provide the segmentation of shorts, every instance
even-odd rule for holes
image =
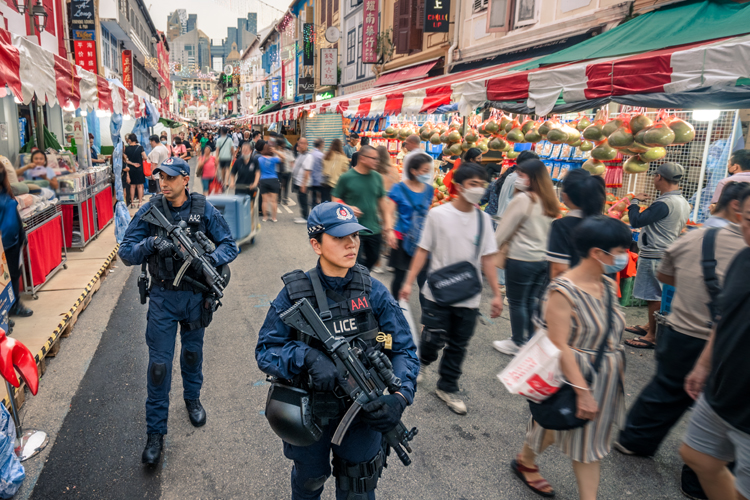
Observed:
[[[278,178],[269,178],[267,179],[263,179],[259,181],[260,190],[261,194],[265,194],[272,193],[279,194],[280,190],[280,184]]]
[[[746,498],[750,498],[750,435],[734,428],[717,414],[705,399],[705,395],[701,395],[693,408],[692,414],[684,440],[685,445],[699,452],[719,460],[728,462],[735,461],[734,473],[736,477],[735,486],[738,492]]]
[[[231,167],[232,160],[230,159],[221,160],[220,158],[219,163],[219,167],[222,169],[226,169]]]
[[[657,278],[657,272],[661,259],[656,259],[639,257],[637,264],[637,271],[632,293],[634,298],[648,301],[657,302],[661,302],[662,292],[661,284]]]
[[[209,191],[210,184],[212,180],[213,179],[201,179],[202,184],[204,193]]]

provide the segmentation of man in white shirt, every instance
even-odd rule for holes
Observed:
[[[718,202],[726,183],[734,181],[739,182],[750,182],[750,150],[745,149],[735,151],[731,154],[727,171],[731,175],[721,180],[717,185],[710,203],[715,204]]]
[[[293,188],[297,193],[298,202],[300,206],[301,216],[293,221],[298,224],[306,224],[309,213],[308,196],[308,191],[312,183],[313,158],[308,152],[308,142],[306,138],[302,137],[297,141],[297,147],[298,155],[296,159],[292,173]]]
[[[471,286],[478,279],[481,288],[481,272],[483,272],[493,292],[491,307],[491,317],[498,317],[502,312],[503,304],[495,270],[494,257],[498,250],[489,215],[479,210],[476,206],[484,193],[487,179],[486,171],[474,163],[461,166],[454,174],[453,181],[458,187],[460,195],[450,203],[433,209],[428,212],[420,242],[411,263],[408,275],[399,294],[399,299],[408,301],[413,283],[429,257],[428,281],[423,288],[425,299],[422,314],[423,326],[419,352],[422,369],[437,360],[442,349],[443,356],[438,369],[440,377],[437,383],[436,395],[455,413],[462,415],[467,413],[467,406],[458,396],[458,382],[469,342],[474,333],[482,292],[451,304],[438,303],[434,296],[430,278],[433,273],[459,263],[468,262],[475,266],[477,274],[471,280],[465,279],[464,272],[457,274],[453,283],[462,281],[459,286]]]
[[[152,149],[147,158],[152,165],[152,172],[164,161],[170,157],[169,150],[160,141],[159,135],[151,135],[149,139]],[[160,192],[159,181],[159,174],[152,174],[148,184],[148,191],[152,194],[156,194]]]

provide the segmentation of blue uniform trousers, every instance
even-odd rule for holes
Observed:
[[[331,440],[339,422],[335,422],[323,428],[323,434],[320,440],[312,445],[305,447],[295,446],[284,442],[284,453],[287,458],[295,461],[291,476],[292,500],[319,500],[324,487],[324,482],[331,474],[331,449],[334,455],[350,463],[358,463],[367,462],[373,459],[381,449],[383,437],[381,433],[375,431],[365,424],[358,420],[351,425],[340,446],[331,445]],[[347,493],[336,488],[336,500],[346,500]],[[375,500],[375,495],[373,490],[368,496],[368,500]]]
[[[200,319],[203,300],[203,294],[189,291],[170,291],[154,285],[150,291],[146,340],[149,350],[149,364],[147,376],[148,395],[146,405],[147,433],[167,434],[169,395],[171,385],[172,367],[177,329],[180,321],[194,322]],[[204,328],[186,331],[180,327],[182,349],[180,361],[185,399],[198,399],[203,380],[202,367]]]

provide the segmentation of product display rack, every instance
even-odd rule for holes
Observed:
[[[24,248],[22,255],[22,263],[23,293],[30,294],[37,300],[37,291],[51,278],[61,269],[67,269],[67,252],[64,244],[62,245],[61,252],[61,261],[51,270],[47,274],[41,283],[34,285],[34,273],[32,263],[32,250],[28,243]],[[28,218],[23,220],[27,237],[33,241],[33,234],[48,224],[53,224],[59,222],[61,231],[64,235],[64,230],[61,204],[55,204],[40,212]]]
[[[82,249],[92,240],[96,234],[95,220],[94,215],[93,190],[90,186],[75,193],[71,193],[60,196],[60,202],[63,206],[63,210],[73,210],[72,217],[68,217],[72,220],[72,228],[77,228],[80,235],[80,240],[76,242],[74,238],[68,241],[64,234],[64,246],[67,248],[77,248]]]

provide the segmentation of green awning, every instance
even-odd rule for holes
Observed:
[[[182,124],[176,121],[161,117],[160,116],[159,123],[169,128],[179,128]]]
[[[639,16],[611,30],[569,48],[515,67],[512,70],[526,70],[554,64],[634,54],[724,37],[729,37],[750,33],[750,3],[741,4],[728,0],[704,0],[674,4]]]

